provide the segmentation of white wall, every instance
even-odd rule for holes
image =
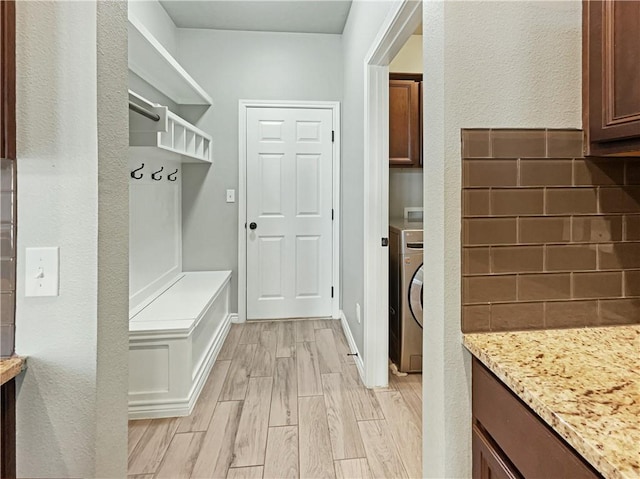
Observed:
[[[129,225],[129,287],[130,309],[134,308],[182,272],[181,170],[181,162],[159,159],[151,149],[130,147],[129,152],[129,166],[131,170],[138,168],[144,163],[143,175],[141,179],[130,178]],[[156,181],[151,178],[151,173],[162,169],[162,180]],[[167,175],[178,169],[175,182],[168,181]]]
[[[404,208],[409,207],[423,207],[423,170],[421,169],[390,168],[389,175],[389,218],[401,218],[404,214]]]
[[[224,269],[233,271],[231,299],[232,311],[237,311],[237,245],[238,203],[225,203],[225,189],[238,189],[238,99],[284,100],[342,100],[341,40],[339,35],[276,33],[178,29],[179,62],[213,98],[214,104],[202,117],[197,126],[213,136],[213,165],[209,168],[198,165],[184,165],[183,170],[183,266],[185,270],[207,270]]]
[[[389,66],[389,72],[408,73],[423,73],[423,65],[422,61],[423,53],[422,45],[423,41],[422,35],[412,35],[391,62]]]
[[[470,411],[470,356],[461,346],[460,317],[460,184],[461,173],[460,129],[474,127],[503,127],[516,128],[549,127],[580,128],[581,122],[581,2],[424,2],[425,168],[425,266],[430,282],[425,289],[424,372],[423,428],[424,468],[426,477],[453,478],[470,477],[471,422]]]
[[[175,24],[158,0],[132,0],[128,2],[129,12],[138,18],[155,38],[163,45],[172,56],[177,57],[177,29]]]
[[[125,69],[126,44],[123,40],[126,23],[121,5],[99,6],[90,2],[17,2],[17,118],[18,166],[18,251],[16,351],[28,357],[28,369],[18,384],[17,411],[17,455],[19,477],[110,477],[126,475],[126,354],[126,307],[127,268],[126,183],[123,149],[126,144]],[[60,246],[60,296],[27,299],[24,295],[24,249],[39,246]],[[97,82],[96,71],[109,71],[109,83]],[[98,123],[99,113],[116,121]]]
[[[125,103],[127,86],[127,2],[98,2],[97,7],[97,94],[98,142],[98,298],[96,416],[96,477],[123,477],[127,470],[128,410],[128,293],[128,203],[128,175],[127,160],[128,138],[128,110]]]
[[[363,323],[357,324],[355,311],[357,302],[363,307],[363,284],[364,262],[363,253],[364,231],[363,220],[364,212],[364,122],[365,58],[372,46],[374,40],[391,7],[392,2],[355,0],[352,5],[343,34],[344,104],[343,108],[342,161],[342,231],[341,267],[342,307],[360,354],[364,354],[363,339]],[[363,311],[364,322],[368,312]]]

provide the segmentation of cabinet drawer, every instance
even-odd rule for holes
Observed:
[[[524,478],[591,479],[602,477],[587,464],[534,413],[526,406],[505,386],[488,371],[478,360],[474,358],[472,376],[472,402],[474,422],[480,424]]]

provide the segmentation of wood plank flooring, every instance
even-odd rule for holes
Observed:
[[[389,388],[368,391],[362,384],[339,322],[330,320],[281,321],[233,324],[191,417],[129,421],[129,478],[241,479],[322,478],[422,478],[422,442],[421,433],[422,379],[420,374],[398,377],[390,375]]]

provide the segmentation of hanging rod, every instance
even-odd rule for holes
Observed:
[[[131,101],[129,101],[129,109],[154,121],[159,121],[161,117],[159,115],[148,110]]]

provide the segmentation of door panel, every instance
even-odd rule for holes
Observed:
[[[296,160],[296,213],[298,217],[305,216],[319,216],[321,207],[321,187],[322,189],[320,166],[321,157],[318,155],[297,155]]]
[[[248,108],[247,116],[247,224],[256,223],[256,229],[246,229],[247,253],[247,319],[262,319],[331,316],[332,232],[332,111],[327,109],[269,108]]]
[[[298,236],[296,248],[296,298],[307,297],[321,297],[322,293],[320,288],[322,279],[321,258],[321,244],[322,238],[319,236]]]
[[[283,170],[282,166],[283,160],[283,155],[259,155],[260,184],[262,185],[261,194],[261,200],[258,206],[261,217],[272,216],[283,217],[283,201],[282,180]]]
[[[276,299],[284,299],[284,294],[282,272],[281,266],[284,258],[285,242],[285,237],[274,237],[262,236],[258,238],[258,269],[260,272],[260,277],[259,300]]]

